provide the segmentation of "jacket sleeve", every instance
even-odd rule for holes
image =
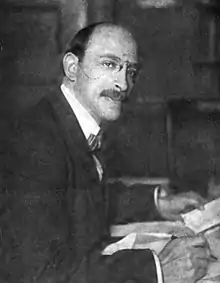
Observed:
[[[1,215],[0,216],[2,241],[0,259],[0,281],[10,283],[19,282],[30,283],[34,282],[45,283],[125,283],[130,281],[156,283],[156,271],[153,256],[150,251],[134,251],[126,250],[118,252],[111,256],[101,256],[102,247],[93,247],[90,252],[82,258],[76,260],[69,230],[70,220],[68,216],[68,208],[65,195],[68,185],[67,163],[63,151],[63,146],[58,138],[46,129],[38,128],[38,123],[27,127],[23,125],[16,128],[15,135],[11,138],[5,159],[4,178],[4,187],[2,191]]]
[[[66,163],[63,155],[62,148],[57,137],[43,129],[39,123],[24,123],[16,125],[10,138],[4,158],[3,185],[1,192],[1,205],[0,224],[1,230],[0,277],[0,282],[21,282],[28,283],[38,279],[50,265],[57,265],[52,259],[57,257],[56,251],[64,246],[64,234],[68,228],[68,219],[64,218],[66,204],[65,199],[66,181],[67,177],[66,172]],[[59,232],[63,230],[63,234]]]
[[[152,252],[149,250],[122,250],[110,256],[102,256],[100,257],[99,253],[94,252],[90,258],[89,269],[89,275],[90,280],[87,281],[90,283],[101,283],[105,282],[107,283],[114,282],[121,283],[119,282],[125,283],[130,282],[157,283],[157,277],[156,268]]]

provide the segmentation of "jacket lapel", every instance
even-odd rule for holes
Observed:
[[[51,103],[55,111],[56,117],[57,115],[58,120],[57,122],[62,126],[63,132],[64,132],[66,137],[71,144],[72,145],[77,148],[81,151],[88,152],[89,148],[88,147],[87,142],[83,133],[76,117],[74,113],[66,99],[60,90],[55,93],[54,92],[52,96],[49,96],[50,103]]]
[[[73,164],[77,167],[77,175],[79,172],[80,177],[76,176],[75,185],[77,196],[86,196],[86,199],[83,197],[81,206],[81,202],[76,201],[80,207],[77,211],[77,215],[81,213],[78,212],[81,210],[83,216],[86,210],[88,213],[86,219],[87,222],[85,234],[88,234],[89,238],[94,239],[91,241],[100,241],[100,236],[108,237],[109,233],[108,224],[108,197],[105,189],[104,182],[105,178],[100,182],[95,164],[86,139],[82,131],[77,119],[65,97],[60,90],[49,98],[54,111],[55,118],[65,141]],[[78,228],[82,225],[81,220],[78,220],[79,223]],[[89,240],[87,239],[86,243],[88,244]],[[69,169],[72,170],[72,165]],[[83,173],[80,173],[81,169]]]
[[[56,121],[59,125],[65,140],[70,156],[74,162],[80,161],[82,167],[88,171],[86,172],[92,172],[89,174],[91,177],[91,183],[99,187],[101,186],[98,176],[97,170],[93,158],[89,149],[87,141],[82,131],[77,119],[70,106],[63,94],[60,90],[48,97],[50,101],[54,110],[55,116]],[[92,194],[92,188],[88,189],[88,191],[92,200],[97,201],[95,200],[96,194]]]

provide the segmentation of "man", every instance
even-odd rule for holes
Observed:
[[[1,256],[1,282],[32,282],[47,283],[51,282],[94,283],[147,282],[151,283],[164,281],[166,283],[193,282],[205,275],[209,259],[209,250],[204,239],[199,237],[176,239],[169,243],[158,257],[149,250],[130,251],[125,249],[110,256],[102,256],[102,251],[109,242],[109,222],[108,199],[103,182],[105,173],[99,158],[92,150],[100,146],[94,136],[98,134],[103,123],[116,120],[121,113],[123,101],[128,97],[136,78],[137,70],[137,49],[135,41],[129,32],[123,28],[109,23],[102,23],[87,27],[76,35],[63,59],[64,75],[61,91],[42,101],[17,122],[10,144],[5,170],[4,202],[2,206],[1,227],[2,241]],[[196,206],[201,205],[201,200],[196,194],[175,196],[167,195],[166,191],[156,191],[154,197],[159,211],[167,218],[175,217],[189,204]]]

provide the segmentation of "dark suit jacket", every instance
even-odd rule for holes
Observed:
[[[60,91],[47,99],[42,99],[39,104],[29,111],[15,123],[15,127],[9,143],[4,172],[4,186],[1,190],[0,230],[1,234],[0,265],[0,282],[15,283],[28,283],[32,282],[47,283],[69,282],[74,283],[122,283],[134,281],[144,283],[156,283],[156,273],[154,260],[151,251],[147,250],[132,251],[126,250],[118,252],[111,256],[102,256],[101,251],[109,241],[109,225],[108,196],[103,185],[99,180],[94,162],[81,129],[69,105]]]

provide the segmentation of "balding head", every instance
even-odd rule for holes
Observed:
[[[80,30],[79,30],[70,43],[69,47],[66,52],[66,53],[70,52],[74,54],[78,57],[79,61],[82,61],[83,58],[86,50],[88,46],[91,42],[91,39],[97,36],[103,41],[104,40],[111,34],[115,33],[120,34],[120,38],[123,40],[125,37],[128,39],[130,38],[131,41],[135,42],[130,32],[122,26],[118,25],[108,22],[102,22],[98,23],[92,24]]]
[[[104,23],[99,25],[93,30],[93,32],[88,41],[87,46],[85,51],[88,52],[90,51],[95,52],[103,48],[107,48],[109,51],[109,47],[111,47],[113,52],[121,46],[127,54],[131,54],[132,56],[137,57],[137,48],[136,43],[133,37],[130,32],[124,28],[120,26],[112,24]]]

